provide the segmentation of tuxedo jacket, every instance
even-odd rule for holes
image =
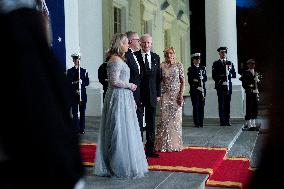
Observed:
[[[140,96],[140,91],[141,75],[142,77],[141,72],[139,74],[139,68],[135,60],[134,56],[135,56],[131,49],[127,49],[129,50],[125,53],[126,62],[130,69],[130,78],[129,82],[134,84],[137,85],[137,89],[133,92],[134,98],[137,104],[139,102]]]
[[[214,62],[213,61],[212,70],[212,77],[215,82],[215,89],[218,90],[228,90],[227,87],[227,86],[221,84],[226,81],[227,81],[229,86],[229,94],[233,93],[232,92],[232,83],[231,79],[234,78],[236,78],[236,73],[234,68],[234,64],[230,61],[226,60],[224,64],[220,59]],[[231,68],[228,74],[228,77],[226,77],[226,65],[229,65]]]
[[[108,83],[107,78],[108,78],[107,73],[107,64],[109,63],[105,62],[101,64],[98,70],[98,77],[99,81],[103,86],[103,90],[106,91],[108,87]]]
[[[144,105],[149,105],[153,107],[157,106],[157,97],[161,97],[161,84],[160,57],[156,53],[150,52],[151,54],[151,68],[150,70],[146,70],[145,63],[144,63],[142,55],[141,50],[138,51],[134,53],[139,63],[141,72],[141,76],[140,91],[140,100],[143,104]]]

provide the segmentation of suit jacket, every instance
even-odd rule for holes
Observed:
[[[142,75],[140,87],[140,100],[143,104],[144,105],[149,105],[153,107],[157,106],[157,97],[161,97],[161,84],[160,57],[156,53],[150,52],[151,54],[151,70],[146,70],[145,63],[144,63],[142,55],[141,50],[138,51],[134,53],[139,63]]]
[[[80,90],[79,89],[79,83],[73,83],[77,81],[78,81],[78,75],[79,77],[78,69],[77,69],[74,67],[73,67],[67,70],[67,77],[69,81],[72,85],[73,93],[74,94],[76,98],[73,102],[77,104],[79,101],[79,97],[76,91]],[[80,79],[82,80],[81,89],[81,98],[82,102],[87,102],[87,99],[86,86],[90,85],[89,84],[89,80],[88,73],[85,68],[80,67]]]
[[[236,73],[234,68],[234,64],[230,61],[226,60],[226,61],[224,64],[220,59],[214,62],[213,61],[212,70],[212,77],[215,82],[215,89],[218,90],[228,90],[227,86],[221,84],[226,81],[227,81],[229,86],[229,94],[233,93],[232,92],[232,84],[231,80],[232,78],[236,78]],[[232,66],[228,74],[228,77],[226,77],[226,65]]]
[[[139,69],[134,57],[135,56],[131,49],[127,49],[129,50],[125,53],[126,62],[130,69],[130,78],[129,82],[134,84],[137,85],[137,89],[133,92],[134,98],[137,104],[139,102],[140,96],[140,90],[141,76],[142,76],[140,72],[139,74]]]
[[[187,72],[188,78],[188,82],[190,85],[190,91],[193,92],[202,93],[196,88],[201,87],[201,83],[202,81],[204,91],[204,95],[206,94],[206,90],[205,83],[207,80],[206,68],[203,66],[195,67],[197,66],[193,65],[192,66],[188,68],[188,74]],[[203,78],[203,79],[201,82],[200,77],[200,71],[201,71]]]
[[[103,86],[103,90],[106,91],[108,87],[108,83],[107,78],[108,78],[107,73],[107,62],[103,62],[105,63],[101,64],[98,70],[98,77],[99,81]]]

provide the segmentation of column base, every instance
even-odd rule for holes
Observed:
[[[245,114],[245,98],[244,91],[240,83],[238,82],[234,82],[233,85],[233,90],[231,100],[231,118],[244,118]],[[212,81],[209,80],[206,85],[207,90],[206,91],[206,96],[204,112],[204,118],[219,118],[218,105],[217,91],[214,89],[214,83],[213,79]],[[185,96],[185,104],[183,108],[183,115],[186,116],[192,116],[192,104],[190,96]]]
[[[87,90],[88,100],[86,110],[86,116],[101,116],[102,112],[103,102],[103,90],[99,88],[88,88]]]
[[[231,118],[244,118],[245,112],[245,104],[244,91],[241,85],[237,84],[238,85],[233,85],[233,89],[231,99],[231,103],[230,114]],[[219,118],[218,105],[218,99],[216,90],[212,87],[208,89],[207,90],[207,91],[204,114],[205,114],[204,117],[207,118]]]

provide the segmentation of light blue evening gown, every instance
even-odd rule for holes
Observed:
[[[96,156],[95,167],[94,174],[100,176],[111,176],[125,178],[136,178],[143,177],[148,171],[148,166],[141,137],[135,106],[135,102],[133,97],[133,93],[130,89],[131,85],[129,82],[130,72],[129,68],[123,60],[108,63],[107,67],[108,75],[108,90],[105,97],[101,121]]]

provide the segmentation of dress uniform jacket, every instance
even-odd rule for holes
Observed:
[[[203,66],[195,67],[197,66],[192,65],[192,66],[188,68],[188,82],[190,85],[190,92],[201,94],[201,91],[196,88],[201,87],[201,81],[202,82],[204,92],[204,98],[206,95],[206,90],[205,83],[207,80],[206,68]],[[201,73],[203,77],[203,79],[202,81],[200,79]]]
[[[232,62],[227,60],[224,62],[223,62],[219,59],[213,63],[212,70],[212,77],[215,82],[215,89],[218,90],[222,90],[227,91],[230,95],[232,92],[232,85],[231,78],[236,78],[236,74],[233,63]],[[231,68],[229,71],[227,78],[226,75],[226,65],[230,66]],[[223,82],[227,82],[229,86],[227,89],[227,86],[223,85]]]
[[[258,89],[256,87],[255,77],[250,70],[245,70],[242,75],[240,79],[242,82],[242,86],[245,90],[246,93],[251,93],[254,91],[252,90]]]
[[[78,69],[77,69],[74,67],[73,67],[67,70],[67,77],[70,82],[71,84],[72,82],[72,87],[73,91],[76,96],[76,98],[75,103],[78,104],[79,100],[79,96],[77,92],[78,92],[79,88],[79,83],[77,82],[79,77]],[[85,68],[80,67],[80,79],[82,80],[81,89],[81,98],[82,102],[86,103],[87,101],[86,85],[87,87],[89,84],[89,80],[88,73]]]

